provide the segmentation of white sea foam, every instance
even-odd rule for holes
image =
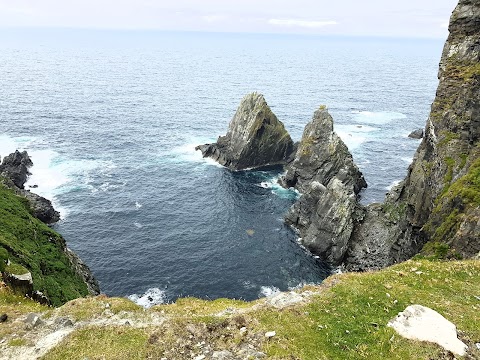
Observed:
[[[280,291],[277,287],[271,286],[261,286],[259,294],[259,297],[269,297],[277,295]]]
[[[401,180],[395,180],[397,181],[393,181],[390,185],[385,188],[385,189],[389,191],[396,186],[400,184]]]
[[[133,223],[135,227],[139,229],[143,227],[143,225],[142,224],[138,222],[135,222]]]
[[[401,157],[401,160],[409,164],[413,161],[413,157]]]
[[[354,121],[361,123],[379,125],[385,124],[390,122],[394,120],[402,119],[406,118],[406,115],[397,112],[385,111],[376,112],[366,111],[351,111],[355,114]]]
[[[169,156],[173,156],[172,161],[189,162],[197,162],[204,163],[208,165],[212,165],[218,167],[224,167],[218,163],[210,158],[203,158],[201,151],[195,150],[195,147],[201,144],[209,143],[213,142],[212,140],[198,139],[190,139],[188,142],[180,146],[174,148],[169,152]]]
[[[62,220],[67,216],[68,210],[60,205],[57,199],[58,195],[77,189],[80,185],[92,189],[92,193],[98,191],[91,184],[90,172],[99,169],[102,175],[106,175],[117,166],[111,161],[81,160],[73,160],[66,157],[51,149],[45,149],[45,143],[40,139],[33,137],[10,137],[6,135],[0,135],[0,155],[3,157],[17,150],[27,150],[32,161],[33,165],[30,170],[31,173],[25,185],[26,189],[34,187],[34,192],[52,201],[53,206],[60,212]],[[110,185],[106,183],[99,188],[105,191],[112,187],[117,187],[118,185]]]
[[[145,293],[140,295],[138,294],[133,294],[128,296],[128,299],[136,303],[136,304],[145,308],[149,308],[155,305],[162,304],[166,301],[165,291],[158,288],[149,288]]]
[[[276,195],[285,198],[290,198],[294,196],[298,197],[300,194],[297,189],[291,188],[287,189],[281,186],[278,182],[279,179],[281,175],[278,175],[264,181],[263,181],[259,184],[256,185],[258,186],[267,189],[271,189],[271,192]]]
[[[349,124],[343,125],[339,124],[335,126],[335,131],[338,135],[344,142],[350,150],[357,148],[376,132],[381,129],[367,125]]]
[[[135,208],[138,209],[139,209],[143,206],[138,202],[139,201],[135,202]]]

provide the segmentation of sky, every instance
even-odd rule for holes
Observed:
[[[0,27],[51,27],[121,29],[152,29],[182,31],[237,32],[260,33],[297,33],[327,35],[442,38],[446,38],[449,18],[458,0],[403,0],[399,1],[377,0],[203,0],[27,0],[0,0]]]

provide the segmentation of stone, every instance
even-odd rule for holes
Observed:
[[[446,319],[436,311],[421,305],[411,305],[389,322],[387,326],[391,327],[402,336],[412,340],[432,342],[457,355],[464,356],[467,350],[467,346],[457,338],[457,333],[455,325]]]
[[[420,139],[423,138],[424,134],[424,130],[422,129],[417,129],[413,131],[407,136],[410,138],[416,139]]]
[[[293,161],[287,165],[285,174],[280,180],[281,185],[287,188],[293,187],[301,193],[299,200],[292,206],[285,218],[287,224],[293,227],[299,234],[302,244],[314,254],[319,256],[334,266],[340,265],[343,261],[354,226],[357,197],[361,189],[367,186],[364,177],[356,165],[346,145],[333,130],[333,120],[326,107],[322,106],[314,114],[311,122],[306,125],[302,138],[299,144]]]
[[[226,350],[222,350],[224,351],[216,351],[212,354],[211,358],[217,360],[233,360],[235,359],[234,355],[230,352]]]
[[[2,314],[0,317],[0,323],[6,322],[8,318],[7,314]]]
[[[219,137],[216,143],[196,146],[196,150],[200,150],[203,157],[209,157],[232,170],[241,170],[281,164],[285,164],[294,150],[294,144],[283,123],[279,121],[266,102],[263,95],[255,92],[244,97],[228,127],[227,135]]]
[[[74,324],[72,320],[70,318],[66,317],[59,317],[54,320],[54,323],[58,329],[59,328],[72,327]]]
[[[270,332],[266,332],[265,335],[266,338],[271,338],[275,336],[276,334],[276,332],[274,331],[268,331]]]
[[[44,321],[40,319],[39,315],[35,313],[32,313],[28,314],[26,319],[25,320],[26,325],[28,329],[33,329],[37,327],[42,326],[44,323]]]
[[[14,274],[7,272],[2,273],[3,275],[4,281],[14,292],[23,296],[31,296],[33,292],[33,281],[31,273],[27,272],[23,274]]]

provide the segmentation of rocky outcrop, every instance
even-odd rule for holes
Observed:
[[[53,208],[51,201],[24,188],[27,179],[30,174],[29,168],[34,165],[26,151],[20,152],[17,149],[15,152],[5,157],[0,167],[0,177],[4,177],[4,183],[15,191],[19,195],[27,199],[33,215],[46,224],[51,224],[60,220],[60,213]]]
[[[461,0],[452,15],[449,28],[450,34],[444,47],[438,75],[440,84],[427,122],[423,139],[416,153],[405,180],[388,194],[384,204],[373,204],[364,209],[364,217],[355,227],[345,262],[346,268],[350,270],[363,270],[382,267],[407,259],[421,250],[424,254],[445,257],[476,257],[480,252],[480,146],[478,141],[480,136],[480,1]]]
[[[20,190],[16,192],[27,199],[29,203],[33,216],[34,216],[43,222],[47,224],[52,224],[60,220],[60,213],[55,210],[50,200],[43,197],[28,190]]]
[[[59,214],[53,207],[50,201],[25,189],[24,185],[29,174],[28,168],[33,165],[27,153],[18,151],[4,158],[1,168],[0,189],[5,204],[9,204],[8,214],[0,217],[0,226],[5,232],[7,241],[3,241],[0,236],[0,260],[4,263],[11,260],[14,265],[9,267],[1,266],[4,280],[14,291],[30,297],[41,303],[57,305],[76,297],[99,294],[99,285],[88,267],[68,248],[64,239],[52,230],[45,227],[41,222],[49,224],[59,220]],[[29,207],[25,206],[25,201],[21,201],[19,197],[27,199]],[[13,273],[19,269],[25,269],[19,274]]]
[[[229,125],[227,135],[219,137],[216,143],[196,146],[196,150],[202,151],[203,157],[209,157],[221,164],[233,170],[239,170],[262,167],[267,165],[284,164],[294,150],[294,144],[289,134],[267,104],[262,94],[253,93],[244,97]]]
[[[413,131],[407,136],[410,138],[416,139],[420,139],[423,138],[424,134],[424,130],[422,129],[417,129]]]
[[[332,265],[339,265],[343,259],[354,227],[357,205],[357,195],[361,189],[367,186],[362,174],[354,163],[352,157],[345,144],[333,130],[333,120],[325,107],[321,107],[314,113],[312,121],[306,126],[293,161],[287,165],[285,174],[280,181],[283,186],[296,188],[302,194],[300,198],[292,207],[286,216],[286,222],[298,231],[302,242],[309,250],[325,259]]]
[[[4,158],[0,166],[0,176],[4,177],[12,181],[14,185],[20,189],[23,189],[28,176],[30,174],[28,170],[33,164],[31,160],[26,151],[20,152],[17,149],[15,152],[5,157]]]

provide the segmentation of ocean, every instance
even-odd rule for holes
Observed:
[[[259,91],[296,141],[300,139],[304,127],[320,105],[327,105],[335,121],[335,129],[349,147],[370,186],[362,194],[362,203],[380,202],[391,187],[404,177],[419,142],[407,137],[412,130],[424,127],[438,81],[436,75],[444,40],[302,36],[298,35],[196,33],[46,29],[0,29],[0,153],[2,157],[18,148],[29,152],[34,163],[27,186],[38,185],[34,191],[52,200],[63,218],[55,227],[67,240],[68,245],[89,265],[107,296],[127,296],[144,306],[173,301],[182,295],[210,299],[224,297],[249,300],[311,283],[319,283],[332,271],[319,259],[314,257],[299,245],[295,233],[283,224],[283,216],[299,195],[295,191],[283,189],[275,183],[283,170],[278,168],[255,171],[231,172],[194,151],[196,145],[215,141],[217,136],[224,134],[243,96],[252,91]]]

